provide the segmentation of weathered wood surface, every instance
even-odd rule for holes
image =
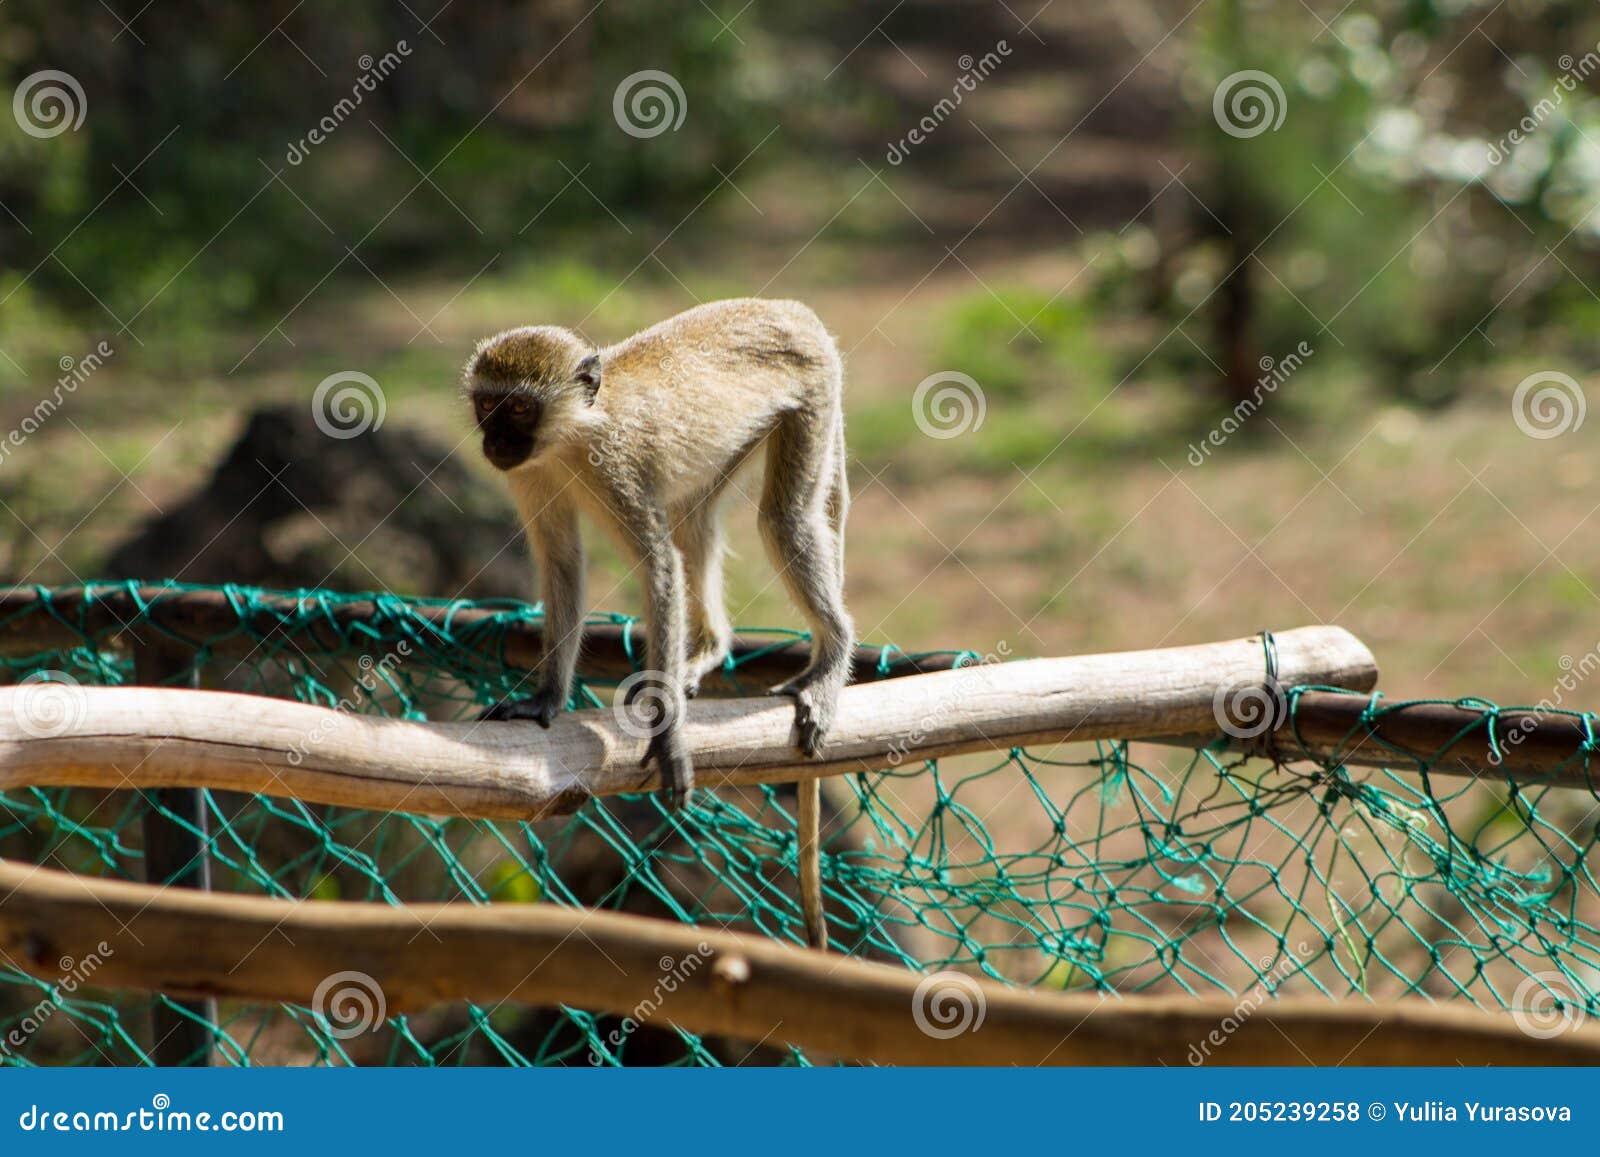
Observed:
[[[1600,791],[1600,751],[1586,758],[1587,731],[1581,718],[1550,712],[1510,710],[1501,712],[1495,727],[1496,744],[1490,744],[1490,715],[1475,707],[1433,702],[1400,703],[1380,699],[1372,719],[1364,718],[1371,698],[1328,692],[1303,692],[1293,721],[1256,737],[1238,739],[1200,732],[1161,738],[1163,745],[1187,748],[1202,746],[1289,763],[1305,761],[1342,764],[1457,777],[1480,777],[1493,781]],[[1600,741],[1600,726],[1597,722],[1595,739]]]
[[[1258,1065],[1376,1065],[1593,1064],[1600,1060],[1600,1030],[1585,1028],[1544,1041],[1523,1034],[1509,1015],[1415,1001],[1398,1004],[1291,999],[1267,1002],[1243,1014],[1235,998],[1156,997],[1119,999],[1012,989],[942,973],[934,982],[899,969],[796,948],[768,940],[634,916],[537,904],[391,906],[379,903],[294,901],[209,894],[86,877],[0,862],[0,953],[39,977],[54,977],[61,958],[104,957],[93,978],[98,986],[313,1006],[319,986],[337,973],[361,972],[370,1004],[393,1014],[458,1000],[571,1006],[629,1017],[651,1001],[651,1018],[699,1033],[789,1043],[845,1059],[919,1065],[1189,1064],[1203,1044],[1212,1063]]]
[[[656,770],[639,766],[648,740],[607,709],[564,714],[547,731],[534,723],[423,723],[355,715],[295,702],[220,692],[127,688],[78,688],[39,684],[0,689],[0,786],[207,787],[262,793],[327,804],[431,814],[529,819],[570,812],[591,797],[655,789]],[[703,785],[774,783],[888,767],[906,761],[1024,745],[1216,731],[1218,691],[1260,682],[1263,651],[1258,637],[1197,646],[985,665],[849,687],[843,692],[825,759],[808,761],[795,748],[792,700],[771,697],[693,702],[684,736]],[[1372,656],[1354,636],[1337,627],[1307,627],[1276,635],[1282,679],[1368,689],[1377,678]],[[49,715],[53,722],[45,733],[25,722]],[[60,720],[37,706],[51,695]]]

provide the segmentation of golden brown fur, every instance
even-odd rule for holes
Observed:
[[[743,299],[702,304],[599,351],[570,330],[537,326],[507,331],[480,343],[466,369],[466,384],[491,461],[502,467],[540,563],[548,643],[533,697],[493,707],[488,718],[532,718],[546,725],[569,699],[583,615],[580,511],[611,533],[645,573],[650,662],[663,700],[646,759],[658,762],[668,796],[681,803],[693,786],[693,770],[678,736],[685,700],[724,661],[731,637],[721,594],[722,537],[716,510],[734,472],[763,447],[767,464],[757,517],[773,563],[813,630],[812,659],[803,673],[775,691],[795,698],[799,746],[818,756],[849,670],[852,627],[843,602],[843,528],[848,506],[841,403],[842,365],[835,343],[813,311],[798,302]],[[809,938],[825,944],[817,860],[817,783],[801,784],[802,891]]]

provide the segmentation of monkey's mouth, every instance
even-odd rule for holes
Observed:
[[[533,439],[519,439],[509,443],[485,441],[483,448],[484,455],[491,465],[502,471],[509,471],[529,460],[533,449]]]

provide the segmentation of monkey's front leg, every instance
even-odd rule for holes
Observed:
[[[537,679],[535,694],[521,699],[509,699],[496,704],[480,715],[480,720],[531,720],[547,728],[570,700],[583,631],[585,555],[575,511],[568,507],[551,505],[530,528],[531,543],[540,567],[542,601],[544,605],[543,651],[533,678]]]
[[[649,724],[650,739],[641,767],[655,762],[661,777],[660,794],[669,807],[676,809],[689,806],[695,786],[694,770],[682,738],[681,725],[686,713],[685,676],[686,621],[683,558],[666,532],[664,517],[646,538],[645,559],[648,605],[648,660],[652,669],[636,698],[643,698],[654,708]]]

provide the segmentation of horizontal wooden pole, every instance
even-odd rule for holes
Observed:
[[[327,977],[354,969],[371,978],[390,1015],[455,1001],[573,1007],[673,1024],[695,1033],[781,1041],[843,1059],[917,1065],[1179,1065],[1195,1062],[1259,1065],[1600,1064],[1600,1030],[1584,1029],[1549,1040],[1530,1039],[1506,1016],[1418,1001],[1389,1005],[1304,999],[1266,1001],[1181,996],[1125,998],[1019,990],[967,978],[935,984],[913,973],[740,935],[636,916],[535,904],[389,906],[377,903],[297,901],[194,893],[0,862],[0,953],[42,979],[59,975],[60,959],[101,959],[92,981],[97,986],[308,1006]],[[943,1038],[923,1029],[945,1033],[963,1023],[974,1026]]]
[[[364,598],[322,606],[312,597],[277,592],[251,602],[243,614],[226,591],[117,583],[47,590],[29,586],[0,587],[0,655],[31,655],[80,645],[87,639],[113,639],[120,636],[206,647],[222,659],[262,659],[283,648],[296,657],[348,651],[348,627],[378,622],[382,609],[377,601]],[[543,651],[542,625],[538,621],[495,622],[507,613],[473,604],[412,604],[407,605],[408,622],[425,645],[464,647],[516,668],[532,668]],[[809,642],[742,635],[734,639],[731,655],[736,670],[707,677],[704,693],[748,693],[751,687],[774,685],[798,673],[809,660]],[[598,680],[619,681],[641,667],[644,632],[613,624],[592,624],[585,629],[581,673]],[[911,657],[892,649],[857,645],[853,655],[853,677],[859,682],[953,668],[963,659],[956,651]]]
[[[591,797],[654,790],[657,770],[640,766],[648,739],[607,709],[567,713],[546,730],[533,723],[424,723],[348,714],[301,703],[223,692],[30,684],[0,690],[0,789],[40,786],[223,788],[354,807],[432,814],[531,819],[570,812]],[[771,697],[691,703],[684,736],[704,785],[773,783],[877,769],[927,758],[1061,741],[1131,738],[1216,728],[1216,691],[1261,680],[1263,661],[1259,637],[1197,646],[985,665],[849,687],[843,691],[825,759],[808,761],[795,748],[792,700]],[[1366,689],[1377,679],[1372,654],[1353,636],[1337,627],[1307,627],[1276,635],[1281,678]]]
[[[1257,738],[1241,739],[1202,733],[1168,736],[1155,742],[1188,749],[1201,746],[1288,763],[1309,761],[1410,771],[1426,768],[1431,774],[1600,791],[1600,756],[1585,758],[1586,729],[1580,719],[1558,713],[1511,709],[1500,711],[1496,727],[1497,753],[1490,743],[1490,714],[1482,709],[1450,703],[1377,701],[1373,719],[1364,718],[1373,703],[1371,697],[1330,692],[1303,692],[1293,719]]]

